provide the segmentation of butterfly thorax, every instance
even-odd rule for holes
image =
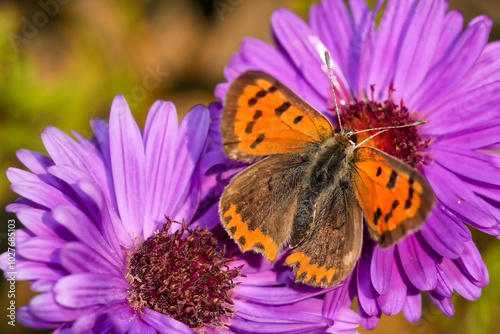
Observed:
[[[316,153],[310,168],[309,173],[311,183],[320,189],[330,186],[342,180],[347,173],[347,167],[348,159],[352,154],[354,147],[354,145],[350,137],[350,132],[344,131],[336,133],[334,136],[328,139],[320,145]]]

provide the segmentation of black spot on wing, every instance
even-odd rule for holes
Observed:
[[[254,242],[253,248],[259,250],[263,252],[265,251],[265,249],[262,243],[258,242],[256,242],[255,244]]]
[[[255,149],[265,138],[265,135],[263,134],[259,134],[255,140],[251,145],[250,147],[251,149]]]
[[[381,175],[382,170],[380,166],[379,166],[377,170],[376,177],[377,175],[377,177]]]
[[[392,189],[396,186],[395,185],[397,178],[398,174],[393,170],[392,170],[389,181],[388,182],[386,186],[388,187],[386,188]]]
[[[230,233],[233,235],[236,233],[237,229],[237,227],[235,226],[233,226],[229,228]],[[231,216],[225,218],[228,218],[229,221],[233,219],[232,218]]]
[[[297,116],[294,120],[293,122],[294,124],[298,124],[303,118],[302,114],[301,116]]]
[[[246,238],[243,236],[239,238],[238,241],[238,242],[242,247],[245,246],[246,242]]]
[[[252,122],[248,122],[246,128],[245,127],[245,132],[248,134],[252,133],[254,124],[255,124],[255,121],[250,121]]]
[[[257,99],[253,97],[252,98],[248,100],[248,106],[251,107],[257,103]]]
[[[253,118],[254,121],[258,120],[262,115],[264,113],[260,110],[255,110],[255,112]]]
[[[279,117],[286,111],[290,108],[291,104],[288,102],[284,102],[284,103],[275,109],[275,112],[278,117]]]
[[[378,221],[382,215],[382,213],[380,207],[378,207],[374,214],[374,225],[377,225],[378,223]]]
[[[267,92],[266,90],[262,90],[258,92],[257,92],[255,96],[255,97],[259,99],[266,96]]]

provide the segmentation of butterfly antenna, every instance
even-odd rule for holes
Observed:
[[[362,130],[353,133],[354,135],[357,134],[369,131],[378,130],[382,130],[370,136],[361,142],[356,145],[356,146],[360,146],[366,142],[383,133],[388,130],[393,129],[411,127],[421,125],[426,123],[426,120],[421,120],[416,122],[408,124],[396,126],[384,127],[374,128]]]
[[[328,52],[328,51],[325,50],[325,63],[327,67],[328,71],[329,78],[333,94],[336,112],[337,113],[340,130],[342,131],[343,129],[340,116],[340,112],[337,103],[336,96],[334,86],[332,72],[331,74],[330,56]]]

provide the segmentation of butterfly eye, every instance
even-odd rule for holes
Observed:
[[[351,134],[350,133],[349,138],[355,145],[357,142],[357,138],[356,134]]]

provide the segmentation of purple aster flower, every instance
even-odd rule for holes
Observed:
[[[276,47],[254,39],[246,39],[224,72],[229,82],[248,70],[259,70],[269,73],[285,84],[336,124],[331,90],[323,56],[324,50],[328,50],[334,63],[332,67],[344,125],[357,130],[382,126],[407,124],[424,119],[428,123],[418,127],[388,131],[372,140],[371,144],[416,167],[427,179],[435,191],[437,203],[433,213],[419,232],[409,236],[393,247],[382,249],[366,235],[360,260],[344,286],[326,294],[325,302],[332,305],[330,316],[339,310],[333,307],[351,301],[354,296],[358,297],[359,310],[364,328],[371,329],[377,325],[382,313],[392,315],[402,312],[411,323],[420,320],[422,305],[420,292],[424,291],[446,316],[454,316],[453,291],[472,301],[480,297],[482,288],[488,284],[488,272],[474,243],[467,225],[494,236],[499,237],[500,201],[500,156],[491,150],[500,146],[500,112],[498,106],[500,99],[500,43],[487,43],[492,22],[486,16],[476,17],[464,30],[462,15],[456,11],[449,11],[446,0],[412,1],[388,0],[380,22],[375,21],[384,2],[379,0],[373,12],[363,0],[351,1],[348,9],[342,0],[325,0],[311,7],[309,25],[289,11],[282,8],[273,14],[272,24]],[[217,86],[216,95],[222,101],[230,84],[226,83]]]
[[[303,301],[306,297],[320,292],[285,287],[286,277],[256,256],[226,251],[217,234],[218,214],[213,195],[215,180],[209,177],[210,171],[223,161],[220,152],[211,150],[208,136],[210,121],[210,111],[201,105],[192,109],[178,126],[175,106],[169,102],[156,102],[148,115],[144,132],[139,129],[124,98],[119,95],[112,104],[109,123],[95,119],[91,124],[96,138],[89,140],[74,132],[76,141],[56,128],[48,128],[41,136],[50,157],[26,150],[18,151],[19,160],[31,171],[10,168],[7,173],[13,190],[21,196],[17,202],[8,206],[7,210],[16,214],[25,228],[16,231],[16,268],[10,268],[6,252],[0,258],[1,268],[7,273],[17,270],[17,279],[30,281],[33,291],[40,293],[18,312],[19,319],[24,325],[38,329],[57,328],[56,332],[126,333],[130,332],[151,333],[284,333],[320,333],[352,329],[359,325],[360,320],[357,314],[344,310],[335,318],[322,316],[323,300]]]

